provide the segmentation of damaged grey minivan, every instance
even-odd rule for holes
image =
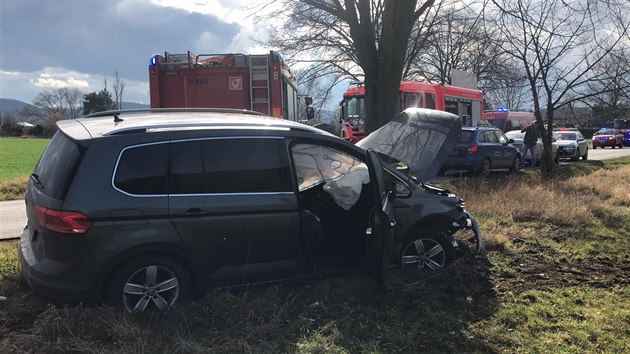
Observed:
[[[453,260],[456,242],[452,235],[463,229],[472,230],[478,251],[484,247],[476,220],[467,212],[463,201],[448,191],[421,183],[434,177],[462,129],[458,117],[449,113],[417,109],[408,110],[356,146],[316,128],[247,111],[220,109],[188,110],[163,110],[103,112],[90,117],[57,122],[59,129],[44,152],[28,182],[25,200],[28,222],[20,240],[19,255],[23,277],[35,291],[61,301],[106,301],[124,306],[128,312],[142,312],[149,309],[165,310],[185,299],[208,288],[234,286],[329,274],[350,269],[364,269],[382,284],[391,268],[439,269]],[[412,173],[402,173],[381,158],[403,161]]]

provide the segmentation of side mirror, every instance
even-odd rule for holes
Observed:
[[[507,142],[507,144],[514,144],[515,143],[514,139],[509,139]]]
[[[394,182],[394,191],[390,194],[398,198],[399,198],[403,199],[411,197],[412,193],[408,186],[405,185],[401,183],[396,182],[395,184]]]

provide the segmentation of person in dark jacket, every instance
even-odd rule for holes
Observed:
[[[528,152],[530,152],[532,157],[532,166],[536,166],[535,148],[539,137],[538,130],[534,122],[520,131],[525,133],[523,144],[524,144],[522,158],[522,166],[526,158]]]

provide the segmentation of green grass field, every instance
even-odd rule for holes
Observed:
[[[48,139],[20,138],[0,138],[0,181],[19,177],[28,176],[33,170],[45,148],[50,140]]]
[[[22,199],[24,196],[24,191],[28,176],[32,173],[34,168],[48,143],[50,139],[20,138],[8,138],[4,137],[0,139],[0,201]]]

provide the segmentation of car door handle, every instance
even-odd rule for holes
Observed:
[[[187,210],[186,213],[191,214],[197,214],[202,212],[203,211],[199,208],[191,208]]]

